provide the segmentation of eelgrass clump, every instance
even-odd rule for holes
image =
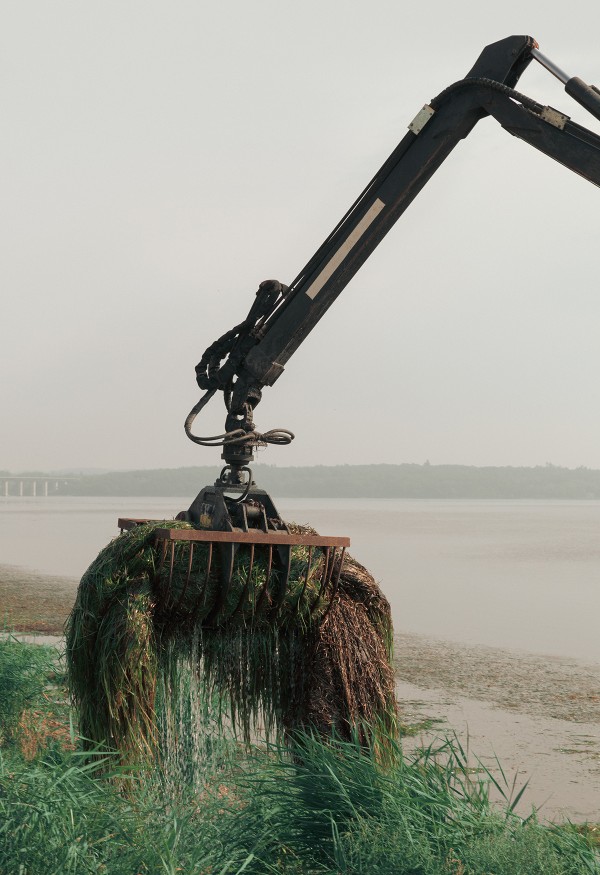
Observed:
[[[241,550],[236,554],[232,583],[217,626],[210,620],[221,585],[219,556],[216,550],[208,573],[207,548],[196,544],[190,563],[189,546],[176,544],[167,592],[153,533],[157,526],[187,527],[188,523],[145,524],[119,536],[100,553],[83,577],[67,628],[67,656],[72,694],[79,711],[80,733],[94,744],[102,743],[121,751],[123,763],[172,755],[184,735],[203,737],[208,730],[201,715],[206,702],[217,716],[216,734],[226,723],[239,732],[247,745],[256,734],[281,738],[303,727],[313,727],[324,737],[334,732],[348,739],[358,730],[366,744],[373,726],[381,739],[395,736],[396,720],[393,671],[391,667],[392,629],[389,606],[371,575],[353,559],[346,560],[334,603],[319,602],[323,557],[303,546],[293,547],[289,585],[276,618],[270,610],[269,594],[261,598],[267,573],[267,558],[257,550],[248,586],[249,559]],[[182,682],[195,703],[183,721],[180,717]],[[384,757],[386,742],[379,746]]]

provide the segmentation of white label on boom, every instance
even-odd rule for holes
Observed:
[[[385,206],[384,202],[378,198],[372,205],[367,212],[320,273],[308,289],[306,293],[308,297],[314,300],[325,284],[342,262]]]

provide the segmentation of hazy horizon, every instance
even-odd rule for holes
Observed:
[[[320,467],[325,467],[329,468],[340,467],[401,466],[432,467],[459,467],[483,469],[488,468],[512,468],[537,469],[541,468],[573,471],[586,470],[591,472],[600,471],[600,469],[582,465],[576,466],[561,466],[548,462],[525,466],[517,465],[474,465],[459,463],[452,463],[441,461],[432,461],[428,459],[422,462],[411,461],[397,462],[365,462],[343,463],[284,465],[263,461],[251,463],[253,471],[262,467],[286,469]],[[160,466],[149,468],[98,468],[82,466],[67,466],[57,469],[44,469],[37,467],[25,468],[18,470],[11,470],[0,467],[0,479],[4,476],[16,476],[34,474],[53,476],[66,476],[70,474],[81,476],[100,476],[106,474],[125,474],[129,473],[177,470],[184,468],[210,468],[221,469],[223,462],[219,462],[179,466]]]
[[[9,471],[100,467],[108,471],[220,465],[220,451],[196,449],[183,435],[183,420],[199,396],[193,367],[211,342],[245,317],[259,282],[270,277],[291,281],[399,141],[422,105],[469,70],[485,45],[515,33],[530,33],[557,66],[600,86],[597,38],[600,4],[576,0],[568,7],[536,0],[475,7],[466,0],[408,7],[389,0],[288,4],[267,0],[218,4],[186,0],[84,4],[9,1],[2,10],[0,89],[4,122],[0,149],[3,198],[1,279],[4,304],[0,364],[0,458]],[[259,454],[261,463],[283,466],[396,463],[398,459],[443,460],[446,465],[600,467],[600,421],[598,399],[600,297],[596,288],[597,189],[486,120],[456,149],[292,359],[255,413],[259,430],[286,426],[298,436],[291,446]],[[532,62],[518,89],[598,132],[600,125],[572,101],[555,78]],[[197,433],[212,434],[223,431],[225,408],[215,399]]]

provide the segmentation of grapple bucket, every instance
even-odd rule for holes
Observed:
[[[276,623],[285,602],[287,612],[321,613],[323,619],[329,610],[336,594],[346,550],[350,543],[349,538],[279,531],[229,531],[159,527],[153,531],[158,558],[153,586],[157,600],[157,606],[174,619],[179,614],[182,620],[200,624],[205,628],[215,628],[231,622],[252,622],[260,618]],[[304,548],[301,578],[291,581],[292,551],[294,547]],[[118,520],[121,531],[146,523],[158,523],[151,520],[126,518]],[[214,579],[219,582],[215,591]],[[213,589],[208,600],[209,587]]]

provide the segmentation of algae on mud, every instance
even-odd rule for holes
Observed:
[[[166,524],[151,522],[121,534],[98,555],[81,580],[75,605],[67,623],[67,658],[72,696],[79,710],[81,735],[94,744],[101,743],[119,750],[125,763],[159,756],[163,739],[161,714],[171,707],[164,697],[175,695],[180,686],[169,681],[184,669],[194,674],[197,694],[218,705],[219,717],[248,743],[253,733],[280,738],[300,728],[316,729],[323,737],[333,733],[347,738],[371,725],[384,739],[395,735],[397,719],[391,663],[393,635],[389,604],[367,570],[347,556],[340,578],[338,590],[332,605],[311,610],[319,593],[323,557],[301,546],[294,546],[288,587],[276,623],[268,611],[256,612],[257,592],[262,590],[266,574],[265,564],[257,553],[248,588],[248,565],[241,554],[236,555],[232,582],[217,628],[205,626],[221,585],[218,555],[207,576],[207,550],[195,547],[191,579],[204,580],[202,591],[187,585],[190,550],[176,544],[169,598],[160,592],[158,569],[160,562],[153,532]],[[168,521],[169,528],[188,527],[186,523]],[[311,534],[311,529],[294,526],[290,529]]]

